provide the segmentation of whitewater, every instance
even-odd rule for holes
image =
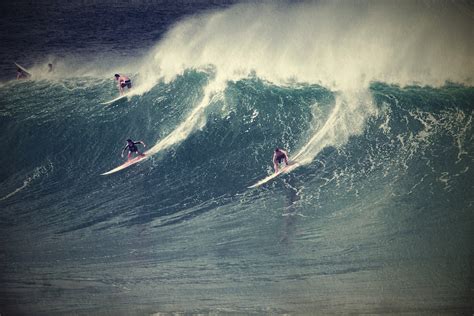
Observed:
[[[23,2],[5,8],[1,38],[5,44],[4,60],[16,61],[33,73],[30,80],[14,80],[15,67],[2,61],[0,91],[1,140],[5,150],[0,163],[0,269],[0,313],[7,315],[146,315],[168,313],[211,314],[362,314],[369,313],[464,314],[472,312],[473,170],[474,47],[473,5],[459,2],[241,2],[175,4],[138,1],[128,6],[110,2],[37,5]],[[119,156],[127,138],[144,141],[150,158],[108,177],[99,175],[125,161]],[[254,190],[247,187],[273,173],[272,156],[275,147],[283,147],[300,166]],[[126,98],[107,106],[100,104],[119,95],[112,74],[126,73],[134,83]],[[112,28],[116,16],[127,22]],[[43,37],[52,28],[60,32]],[[55,71],[46,71],[51,61]]]

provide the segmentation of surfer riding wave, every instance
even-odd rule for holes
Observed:
[[[277,147],[274,152],[273,157],[273,163],[275,172],[276,174],[279,170],[279,164],[280,164],[284,161],[287,166],[288,164],[288,155],[286,151],[282,149]]]
[[[132,153],[136,153],[140,156],[144,156],[144,154],[138,150],[138,149],[136,145],[140,144],[146,147],[146,145],[143,141],[139,141],[135,142],[131,139],[127,139],[127,143],[123,149],[122,150],[121,156],[123,159],[125,150],[128,149],[128,160],[130,160],[132,155]]]
[[[118,82],[118,88],[121,96],[122,95],[124,94],[124,88],[126,87],[130,90],[132,86],[130,78],[126,77],[128,76],[117,74],[115,74],[115,80],[119,81]]]

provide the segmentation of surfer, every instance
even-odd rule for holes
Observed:
[[[120,94],[121,95],[123,95],[124,91],[124,89],[126,86],[129,90],[132,87],[131,80],[126,76],[118,74],[115,74],[115,80],[119,81],[118,82],[118,86]]]
[[[29,78],[29,74],[28,74],[21,69],[22,68],[17,67],[17,74],[16,79],[18,80],[22,79],[26,79]]]
[[[286,151],[282,149],[277,147],[274,152],[273,157],[273,162],[275,173],[277,173],[279,169],[278,168],[279,165],[283,160],[287,166],[288,164],[288,155]]]
[[[124,155],[124,151],[128,148],[128,160],[130,160],[132,153],[136,153],[140,156],[144,156],[144,154],[139,151],[136,145],[138,144],[142,144],[145,148],[146,146],[146,144],[144,142],[140,141],[134,142],[133,140],[129,139],[127,139],[127,144],[122,150],[121,156],[123,159]]]
[[[49,73],[53,72],[53,64],[52,63],[48,63],[48,71]]]

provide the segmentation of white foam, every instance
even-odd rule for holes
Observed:
[[[204,111],[208,106],[216,95],[219,95],[219,91],[222,91],[222,85],[217,81],[213,81],[206,87],[203,98],[199,104],[195,107],[183,122],[168,135],[157,143],[151,148],[147,152],[148,155],[153,155],[178,143],[185,139],[195,130],[204,127],[206,122]]]
[[[346,143],[351,136],[357,135],[363,132],[367,118],[376,113],[376,109],[373,104],[370,94],[366,90],[343,94],[336,97],[335,105],[322,127],[315,130],[310,138],[297,152],[291,159],[296,160],[302,165],[310,163],[322,149],[328,146],[338,147]]]
[[[7,199],[13,196],[27,187],[31,184],[31,182],[40,177],[43,175],[47,174],[50,169],[52,169],[52,165],[51,163],[47,166],[42,166],[35,168],[31,174],[25,178],[22,185],[11,192],[0,198],[0,202]]]
[[[241,78],[253,71],[260,77],[278,83],[295,77],[299,81],[316,83],[342,90],[347,89],[358,89],[374,80],[404,84],[416,82],[435,85],[450,80],[462,82],[473,78],[474,68],[472,32],[472,17],[464,13],[463,8],[433,3],[429,7],[420,2],[352,2],[346,1],[322,2],[317,3],[289,5],[281,4],[241,4],[222,11],[214,12],[189,18],[175,25],[158,44],[140,70],[144,84],[151,88],[161,78],[169,81],[186,69],[214,66],[219,77],[229,80]]]
[[[151,153],[156,153],[183,140],[197,128],[201,128],[205,122],[204,109],[208,106],[211,95],[217,91],[215,85],[221,86],[230,80],[237,80],[254,74],[260,78],[279,84],[294,81],[316,83],[339,92],[333,111],[321,128],[315,131],[308,141],[302,145],[295,156],[302,163],[309,163],[325,146],[338,146],[346,142],[352,136],[362,132],[367,118],[376,112],[366,90],[371,81],[381,81],[403,85],[413,83],[436,85],[442,84],[447,80],[469,83],[474,72],[472,20],[462,7],[440,3],[404,2],[378,2],[321,1],[317,3],[279,4],[240,4],[227,9],[188,18],[176,24],[157,45],[143,63],[139,73],[138,86],[134,93],[144,93],[152,88],[159,80],[170,81],[187,69],[202,69],[212,66],[215,79],[206,89],[203,99],[176,129],[152,148]]]

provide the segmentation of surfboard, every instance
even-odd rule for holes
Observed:
[[[15,65],[20,69],[29,77],[31,77],[31,73],[25,68],[18,64],[19,63],[14,62]]]
[[[145,152],[143,156],[138,156],[113,169],[104,173],[100,174],[103,175],[107,175],[112,174],[116,172],[120,171],[133,165],[137,163],[145,160],[149,158],[151,156],[147,156]]]
[[[289,173],[300,165],[298,162],[294,161],[290,161],[288,165],[283,167],[279,171],[268,176],[254,184],[248,187],[249,188],[255,188],[260,186],[268,182],[282,174]]]
[[[118,101],[127,97],[127,95],[122,95],[118,97],[109,101],[101,103],[101,104],[106,105],[112,104]]]

